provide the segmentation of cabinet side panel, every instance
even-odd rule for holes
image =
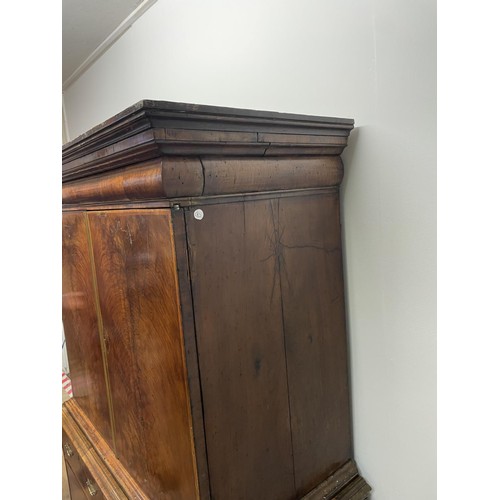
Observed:
[[[111,428],[105,376],[94,289],[91,259],[85,213],[64,213],[62,224],[62,314],[74,397],[98,430],[108,442],[112,444]]]
[[[196,461],[200,500],[210,500],[210,490],[203,413],[198,357],[192,297],[191,281],[187,243],[187,239],[184,210],[173,210],[172,215],[172,222],[176,253],[176,257],[182,318],[185,357],[189,387],[193,433],[193,439],[196,456]]]
[[[271,201],[256,201],[203,206],[204,218],[196,221],[191,210],[186,212],[195,318],[205,422],[205,431],[212,500],[286,500],[294,498],[293,460],[292,456],[279,276],[274,255],[277,228],[273,224]]]
[[[283,199],[279,200],[279,221],[283,231],[280,243],[280,263],[290,402],[290,406],[297,494],[305,494],[351,456],[350,409],[349,405],[346,340],[338,193],[333,194]]]
[[[96,212],[89,215],[104,332],[108,349],[108,365],[116,428],[116,454],[145,492],[155,499],[190,500],[198,498],[194,468],[186,378],[183,353],[175,263],[169,210],[119,210]]]

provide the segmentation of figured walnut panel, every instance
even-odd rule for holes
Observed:
[[[161,162],[154,162],[154,163],[133,167],[126,168],[118,172],[107,173],[100,176],[69,183],[63,184],[62,191],[62,199],[63,203],[67,204],[90,201],[105,201],[145,199],[159,197],[163,195],[162,173]]]
[[[191,500],[198,497],[190,416],[180,317],[175,258],[171,230],[171,218],[169,210],[119,210],[90,213],[89,219],[95,258],[104,332],[108,348],[109,375],[116,423],[116,455],[147,494],[156,499]]]
[[[178,158],[151,161],[97,176],[63,184],[62,191],[62,200],[64,204],[70,204],[92,202],[97,203],[102,202],[129,201],[201,195],[204,183],[201,162],[197,159],[189,159]]]
[[[106,379],[98,317],[98,308],[92,276],[92,258],[89,244],[86,214],[79,212],[63,214],[62,225],[62,315],[74,397],[108,442],[112,443],[112,431],[108,401]]]

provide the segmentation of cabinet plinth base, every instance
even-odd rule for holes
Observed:
[[[333,473],[324,481],[302,498],[300,500],[363,500],[367,499],[371,489],[369,485],[359,473],[356,465],[353,460],[349,460],[339,469]]]

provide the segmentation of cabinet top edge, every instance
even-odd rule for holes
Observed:
[[[70,141],[64,144],[62,148],[63,152],[73,148],[83,141],[97,134],[104,129],[134,115],[149,114],[154,115],[155,113],[170,112],[178,113],[181,117],[183,113],[190,113],[192,120],[196,120],[196,116],[201,118],[213,115],[220,118],[225,117],[229,120],[233,118],[257,118],[264,122],[282,120],[304,125],[318,123],[326,125],[336,126],[343,129],[350,130],[354,127],[354,120],[345,118],[318,116],[290,113],[262,110],[206,105],[144,99],[118,113]]]
[[[208,156],[229,154],[241,156],[310,155],[335,155],[340,154],[354,125],[353,119],[287,113],[151,100],[141,100],[62,146],[62,182],[160,156]]]

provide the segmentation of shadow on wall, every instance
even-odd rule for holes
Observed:
[[[356,127],[351,132],[348,142],[348,146],[343,152],[342,157],[344,168],[344,176],[340,186],[341,206],[341,229],[343,264],[344,282],[345,312],[345,319],[347,339],[347,357],[349,366],[348,375],[348,383],[352,392],[352,375],[351,332],[350,317],[351,319],[349,295],[349,286],[350,282],[347,263],[346,262],[347,252],[345,247],[346,243],[345,227],[344,196],[349,184],[349,180],[352,176],[354,170],[358,164],[358,158],[359,154],[358,147],[359,136],[365,132],[366,127]],[[352,426],[354,423],[354,412],[352,394],[351,392],[350,406],[351,420]],[[355,448],[354,440],[357,432],[353,432],[352,441],[353,448]],[[370,493],[367,500],[373,498]],[[358,469],[360,465],[358,462]]]
[[[341,190],[344,192],[348,186],[350,174],[353,168],[356,164],[355,157],[358,150],[357,144],[359,139],[359,135],[363,133],[362,129],[367,127],[355,127],[351,132],[348,141],[348,145],[342,154],[342,158],[344,166],[344,175],[341,186]]]

